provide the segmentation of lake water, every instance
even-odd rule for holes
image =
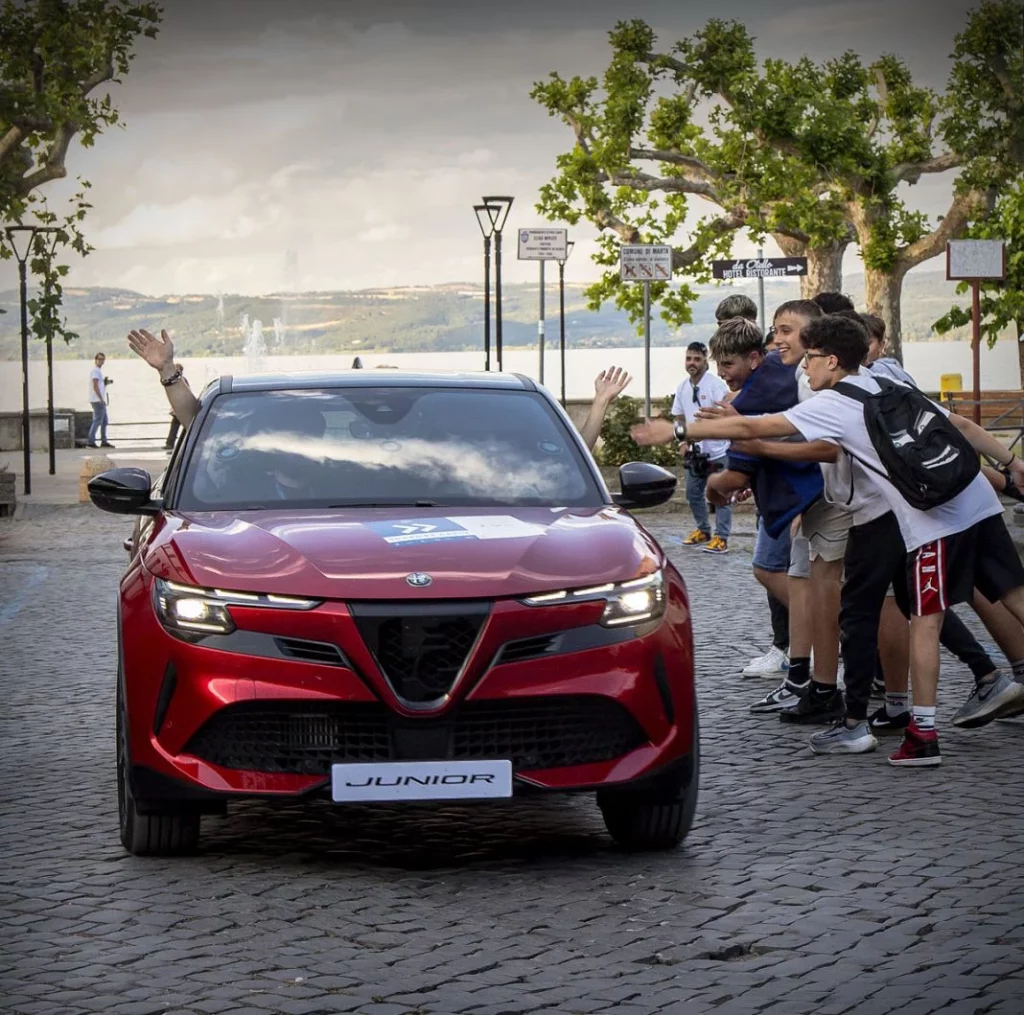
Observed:
[[[107,360],[103,373],[115,381],[108,389],[110,421],[124,423],[167,419],[167,403],[152,369],[134,357]],[[635,377],[626,394],[643,397],[643,348],[636,348],[567,350],[567,397],[588,398],[593,394],[593,379],[602,368],[614,365],[626,368]],[[942,373],[961,373],[965,389],[971,385],[971,356],[969,344],[960,342],[908,343],[903,350],[907,369],[925,390],[938,390]],[[472,370],[483,369],[483,352],[466,351],[445,353],[359,354],[365,368],[388,365],[412,369]],[[90,360],[59,360],[54,367],[55,406],[80,409],[88,409],[88,377]],[[1016,343],[1005,340],[982,352],[982,388],[1017,388],[1020,383]],[[651,349],[652,398],[670,394],[683,376],[684,349],[660,347]],[[248,361],[241,357],[184,358],[185,373],[193,389],[198,391],[208,382],[224,374],[247,374]],[[352,366],[352,354],[315,356],[268,355],[263,363],[265,371],[339,370]],[[15,411],[21,408],[21,362],[0,362],[0,411]],[[536,350],[515,349],[504,353],[504,369],[538,379],[538,356]],[[30,361],[30,403],[33,408],[46,407],[45,361]],[[557,396],[561,388],[557,348],[546,357],[545,384]]]

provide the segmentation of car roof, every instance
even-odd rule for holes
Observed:
[[[219,387],[221,393],[251,391],[267,391],[343,387],[444,387],[483,388],[501,390],[538,390],[530,378],[519,374],[472,371],[418,371],[384,368],[277,373],[266,373],[221,377]]]

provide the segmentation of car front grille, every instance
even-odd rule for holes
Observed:
[[[288,701],[239,703],[222,708],[191,739],[184,751],[223,768],[266,772],[328,776],[332,763],[397,760],[432,760],[511,759],[516,770],[540,770],[613,760],[648,742],[643,730],[627,710],[613,700],[598,696],[554,696],[464,703],[444,718],[402,719],[377,703],[313,704]]]
[[[398,604],[376,603],[350,603],[349,608],[362,638],[396,695],[408,703],[419,704],[435,702],[448,694],[466,662],[489,612],[490,603],[470,601],[464,603]]]

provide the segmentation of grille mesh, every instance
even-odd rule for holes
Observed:
[[[432,760],[509,758],[517,770],[553,768],[612,760],[648,741],[632,715],[614,700],[596,696],[563,696],[463,703],[449,718],[402,720],[402,727],[437,732],[439,743],[447,743],[447,751],[438,750]],[[332,762],[385,761],[395,758],[395,716],[380,704],[298,705],[293,702],[255,702],[227,706],[214,715],[190,740],[185,751],[223,768],[328,776]]]
[[[474,604],[455,609],[442,606],[419,609],[376,607],[364,604],[349,604],[361,636],[396,694],[407,702],[419,704],[436,701],[449,692],[473,648],[488,611],[487,604]]]

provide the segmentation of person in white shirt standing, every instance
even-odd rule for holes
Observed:
[[[106,382],[103,376],[102,368],[105,362],[105,357],[104,353],[97,353],[94,359],[94,367],[90,370],[89,381],[89,400],[93,415],[87,439],[87,446],[91,448],[102,447],[109,448],[114,446],[107,439],[107,428],[108,422],[105,389]],[[100,435],[100,444],[95,440]]]
[[[706,492],[708,475],[725,468],[729,441],[706,440],[692,443],[680,449],[685,452],[686,494],[696,527],[683,542],[689,546],[703,546],[704,552],[720,554],[728,552],[728,542],[731,532],[732,508],[728,505],[717,507],[715,515],[715,533],[712,538]],[[721,378],[708,372],[708,348],[702,343],[694,341],[686,349],[685,368],[688,376],[678,386],[672,408],[673,417],[694,422],[700,409],[712,407],[727,396],[729,389]]]

